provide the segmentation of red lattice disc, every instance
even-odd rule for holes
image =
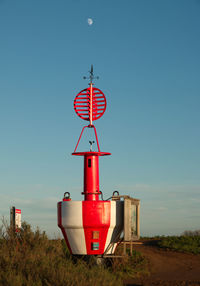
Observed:
[[[93,121],[99,119],[104,113],[106,109],[106,100],[105,96],[101,90],[97,88],[92,87],[92,97],[91,94],[91,87],[88,88],[83,90],[79,92],[75,98],[74,103],[74,109],[78,116],[83,119],[89,121]]]

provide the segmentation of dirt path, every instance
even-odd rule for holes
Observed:
[[[200,286],[200,255],[187,254],[170,251],[163,250],[154,246],[144,245],[135,245],[134,249],[142,253],[149,261],[150,277],[142,280],[135,281],[134,283],[130,281],[125,285],[161,285],[166,286],[164,285],[191,286],[196,286],[196,285]]]

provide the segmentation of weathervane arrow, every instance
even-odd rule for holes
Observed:
[[[91,65],[91,70],[89,71],[90,75],[89,77],[84,76],[83,79],[90,79],[90,81],[89,85],[91,85],[92,84],[93,86],[93,80],[95,79],[99,79],[99,76],[96,76],[95,78],[93,71],[93,65]]]

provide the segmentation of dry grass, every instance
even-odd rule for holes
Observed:
[[[53,240],[49,240],[45,233],[40,231],[39,229],[34,232],[31,229],[30,225],[24,222],[20,233],[16,234],[10,228],[5,226],[4,231],[1,229],[0,248],[0,285],[31,286],[51,286],[49,285],[58,286],[77,285],[84,286],[91,285],[95,286],[106,285],[110,286],[115,285],[123,285],[123,280],[129,277],[135,277],[145,272],[146,266],[144,258],[136,252],[131,258],[130,256],[120,260],[116,260],[111,263],[110,266],[97,266],[92,258],[89,262],[81,260],[74,262],[67,249],[64,241],[59,239]]]

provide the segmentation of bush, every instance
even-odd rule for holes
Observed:
[[[191,231],[185,230],[187,231],[184,231],[182,235],[185,236],[200,236],[200,230]]]
[[[199,254],[200,252],[200,236],[196,235],[191,236],[185,235],[181,235],[183,236],[177,236],[165,237],[161,239],[158,243],[158,244],[160,247],[174,250],[182,252],[186,252],[195,254]]]
[[[92,285],[96,286],[105,285],[123,285],[123,279],[131,276],[132,277],[143,271],[143,259],[140,255],[135,253],[132,257],[126,258],[121,262],[114,261],[110,267],[102,266],[97,266],[92,259],[90,263],[88,263],[83,260],[73,261],[64,241],[60,239],[49,240],[46,234],[38,229],[36,231],[32,231],[31,226],[25,222],[23,222],[21,230],[19,233],[14,233],[12,229],[8,227],[4,224],[4,228],[1,229],[0,250],[0,285],[15,286],[68,286],[78,285],[83,286]]]
[[[112,271],[115,272],[118,277],[123,278],[129,276],[127,277],[133,278],[141,276],[141,274],[144,275],[148,275],[149,273],[148,267],[148,263],[146,259],[142,256],[140,252],[136,251],[133,251],[132,255],[128,255],[121,258],[117,258],[113,259],[112,267]]]

